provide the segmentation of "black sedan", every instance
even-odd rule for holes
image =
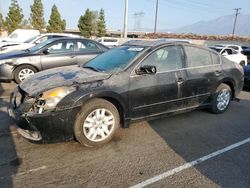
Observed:
[[[250,64],[246,66],[244,66],[244,86],[249,89],[250,89]]]
[[[241,66],[228,60],[211,50],[198,46],[181,42],[147,41],[131,41],[119,47],[106,52],[82,66],[68,67],[53,69],[39,73],[22,82],[15,91],[12,97],[9,114],[16,119],[19,133],[27,139],[43,143],[53,141],[77,139],[81,144],[91,147],[101,145],[109,141],[120,126],[124,128],[128,127],[130,122],[175,114],[201,108],[207,108],[214,113],[222,113],[228,109],[231,100],[235,99],[242,89],[243,85],[243,70]]]
[[[15,80],[18,84],[19,83],[31,75],[35,74],[37,72],[48,69],[63,66],[75,65],[76,63],[83,64],[92,59],[103,52],[108,50],[107,47],[95,41],[87,39],[79,38],[65,37],[60,38],[55,38],[49,39],[29,49],[20,51],[16,51],[3,54],[0,55],[0,80],[7,81]]]

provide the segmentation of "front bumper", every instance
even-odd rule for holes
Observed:
[[[27,100],[20,104],[16,101],[19,100],[17,95],[19,91],[15,91],[12,95],[10,102],[9,114],[16,122],[17,127],[18,127],[17,131],[24,137],[29,140],[30,140],[42,143],[48,143],[72,140],[74,138],[73,129],[74,125],[75,117],[78,112],[79,108],[72,108],[61,110],[50,111],[44,112],[40,114],[39,113],[29,112],[29,110],[35,102],[31,100]]]

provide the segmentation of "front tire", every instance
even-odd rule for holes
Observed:
[[[117,109],[113,104],[106,100],[102,99],[93,99],[84,104],[84,105],[76,117],[74,128],[74,134],[78,142],[85,146],[90,147],[94,147],[101,146],[106,143],[110,141],[118,128],[119,128],[120,124],[120,118],[119,113]]]
[[[216,91],[212,97],[211,106],[210,110],[211,110],[212,113],[219,114],[225,112],[227,109],[229,107],[232,96],[232,92],[230,87],[228,85],[224,84],[220,84],[216,90]]]
[[[22,65],[18,67],[14,70],[14,78],[15,82],[19,84],[21,82],[30,76],[36,73],[37,71],[33,66],[29,65]]]

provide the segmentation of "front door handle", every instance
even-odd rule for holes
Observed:
[[[177,83],[180,84],[181,84],[185,81],[182,77],[178,77],[177,79]]]

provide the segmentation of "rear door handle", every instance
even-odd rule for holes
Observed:
[[[217,70],[214,72],[216,76],[220,76],[222,72],[223,71]]]

